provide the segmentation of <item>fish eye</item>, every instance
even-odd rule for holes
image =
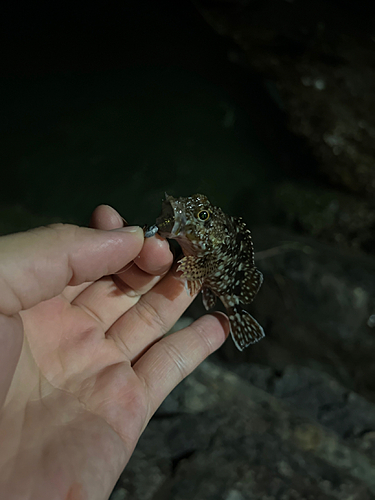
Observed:
[[[210,216],[210,212],[206,210],[201,210],[198,214],[198,216],[199,220],[204,221],[208,220]]]

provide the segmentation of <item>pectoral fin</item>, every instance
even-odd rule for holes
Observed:
[[[190,255],[186,256],[179,261],[179,265],[177,271],[183,272],[181,277],[185,280],[185,285],[187,290],[189,294],[194,295],[200,290],[207,275],[208,271],[205,264],[205,259],[199,258]]]

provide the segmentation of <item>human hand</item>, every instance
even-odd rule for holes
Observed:
[[[121,217],[111,207],[101,206],[94,212],[91,225],[101,230],[58,225],[0,238],[0,497],[8,499],[67,500],[101,500],[107,498],[131,455],[139,437],[152,415],[170,391],[204,359],[222,344],[229,331],[228,319],[220,313],[206,315],[188,327],[166,338],[162,338],[192,301],[176,273],[168,243],[158,236],[145,240],[141,228],[125,228],[113,231],[123,225]]]

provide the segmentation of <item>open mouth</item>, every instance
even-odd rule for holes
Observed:
[[[185,226],[186,222],[186,218],[181,209],[177,205],[176,200],[171,196],[167,196],[162,205],[162,212],[160,216],[156,219],[156,224],[159,229],[159,234],[165,237],[176,238],[183,230]]]
[[[186,218],[185,216],[181,216],[176,218],[172,229],[171,234],[176,237],[182,232],[185,227],[186,222]]]

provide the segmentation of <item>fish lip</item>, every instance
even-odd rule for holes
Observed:
[[[184,229],[186,225],[186,216],[183,214],[178,214],[177,217],[175,213],[175,219],[173,227],[171,231],[171,235],[175,237],[178,237],[179,235]]]
[[[175,199],[171,196],[166,199],[170,204],[172,208],[174,216],[174,223],[171,232],[171,236],[176,238],[184,231],[187,221],[185,213],[182,205],[179,200]]]
[[[171,196],[166,195],[166,199],[163,201],[162,208],[162,213],[157,219],[156,223],[159,229],[159,234],[164,237],[173,238],[177,238],[185,228],[187,220],[182,207],[179,201]]]

